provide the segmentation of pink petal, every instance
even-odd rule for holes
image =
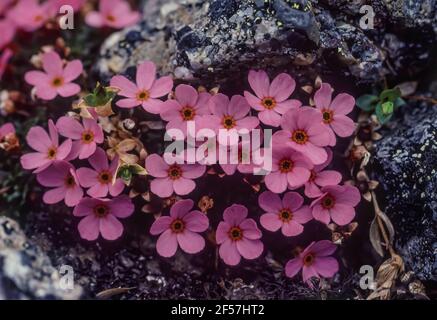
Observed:
[[[65,196],[65,204],[69,207],[73,207],[77,205],[83,197],[83,191],[81,187],[76,185],[74,187],[67,189]]]
[[[172,90],[173,86],[173,82],[172,78],[168,76],[165,76],[158,79],[154,82],[152,87],[150,90],[150,94],[151,98],[158,98],[167,95]]]
[[[103,238],[107,240],[115,240],[119,238],[122,234],[123,232],[123,226],[119,220],[114,216],[112,214],[108,214],[106,217],[99,219],[100,224],[99,228]]]
[[[317,272],[313,266],[303,266],[302,277],[303,275],[303,281],[307,283],[311,278],[319,278],[319,276]]]
[[[171,224],[173,220],[171,217],[167,216],[161,216],[154,221],[150,229],[150,233],[153,235],[158,235],[162,233],[166,230],[170,228],[170,224]]]
[[[117,179],[114,184],[110,183],[108,186],[110,195],[114,197],[115,197],[121,194],[123,191],[125,187],[125,186],[124,182],[120,179]]]
[[[35,93],[38,98],[45,100],[51,100],[55,98],[57,94],[57,90],[54,88],[50,86],[46,85],[39,85],[35,87]]]
[[[307,197],[311,198],[315,198],[320,196],[323,194],[318,186],[313,182],[308,182],[305,184],[305,188],[304,192]]]
[[[93,155],[95,152],[97,148],[96,143],[91,143],[87,144],[81,144],[81,146],[79,154],[79,159],[86,159]]]
[[[223,218],[225,222],[232,226],[237,226],[247,217],[248,213],[248,211],[246,207],[238,204],[233,204],[233,205],[225,209],[223,214]]]
[[[219,254],[220,256],[226,264],[233,266],[234,266],[240,263],[241,258],[240,254],[237,249],[236,243],[228,239],[228,240],[223,243],[220,247],[219,250]]]
[[[286,192],[284,196],[282,202],[282,207],[280,208],[287,208],[289,209],[293,212],[298,209],[303,205],[304,200],[303,198],[299,193],[295,192]]]
[[[344,187],[344,192],[338,193],[335,194],[336,199],[336,203],[340,203],[348,205],[354,207],[359,203],[361,199],[361,195],[357,187],[346,185]]]
[[[202,165],[194,164],[190,164],[186,165],[181,165],[182,172],[182,176],[189,179],[193,179],[201,177],[205,172],[206,171],[206,167]]]
[[[338,272],[339,269],[339,265],[336,259],[332,257],[317,257],[314,262],[313,267],[317,272],[319,274],[324,277],[330,278],[330,277],[334,276],[334,274]]]
[[[205,241],[203,237],[196,233],[189,230],[184,230],[184,232],[177,234],[177,240],[182,250],[188,253],[193,254],[200,252],[205,246]]]
[[[139,65],[137,69],[136,75],[136,79],[137,85],[140,90],[150,90],[156,78],[156,67],[154,63],[150,61],[145,61]]]
[[[251,240],[244,237],[242,239],[236,242],[237,249],[240,254],[246,259],[255,259],[259,257],[262,253],[264,248],[263,243],[259,240]]]
[[[69,97],[75,95],[80,92],[81,89],[80,86],[74,83],[67,83],[57,89],[57,93],[58,92],[60,96],[65,97]]]
[[[291,95],[295,88],[296,83],[293,78],[289,75],[285,73],[282,73],[275,77],[275,78],[272,82],[269,89],[269,96],[275,98],[276,102],[281,102],[285,100]]]
[[[265,191],[259,196],[258,201],[260,207],[267,212],[273,212],[271,213],[278,212],[282,209],[282,202],[279,196],[279,195],[276,194],[270,191]]]
[[[281,230],[284,236],[290,237],[295,236],[296,236],[302,233],[304,229],[302,225],[292,220],[287,223],[284,223]]]
[[[243,237],[252,240],[256,240],[261,238],[262,237],[262,233],[261,232],[258,228],[256,223],[255,220],[251,219],[245,219],[240,223],[240,227],[243,231]]]
[[[79,60],[74,60],[67,63],[63,72],[64,81],[66,82],[70,82],[74,80],[79,77],[83,70],[82,62]]]
[[[113,199],[107,204],[110,210],[111,214],[118,218],[124,218],[128,217],[134,213],[135,207],[128,195],[122,195]]]
[[[316,165],[324,163],[327,159],[327,153],[325,149],[321,147],[313,145],[312,143],[308,143],[300,148],[294,148],[298,151],[301,151],[304,155],[308,157],[314,165]]]
[[[108,192],[108,185],[105,184],[105,185],[98,183],[100,184],[96,184],[89,189],[88,188],[87,194],[92,197],[95,198],[102,198],[107,196]]]
[[[239,120],[237,120],[237,124],[236,129],[248,129],[249,131],[255,128],[259,125],[259,121],[257,117],[250,116]]]
[[[322,257],[331,255],[336,251],[337,247],[335,244],[328,240],[323,240],[316,242],[312,245],[310,250],[315,253],[317,257]]]
[[[333,90],[331,86],[330,85],[326,83],[322,83],[321,87],[316,92],[314,96],[314,101],[316,105],[317,108],[320,109],[329,108],[331,104],[332,94]]]
[[[123,76],[118,75],[113,77],[112,78],[110,82],[110,86],[119,89],[118,95],[124,96],[127,97],[132,98],[136,97],[137,92],[139,91],[136,85],[125,77]]]
[[[221,221],[218,226],[216,232],[215,237],[216,235],[216,240],[217,244],[221,244],[230,239],[228,235],[228,233],[231,228],[231,227],[227,222],[223,221]]]
[[[341,226],[349,224],[354,218],[355,216],[355,209],[351,206],[339,203],[336,203],[334,207],[330,210],[331,217],[333,221],[337,224]]]
[[[251,93],[245,90],[244,95],[249,105],[254,109],[258,111],[262,111],[266,109],[262,106],[262,100]]]
[[[74,118],[66,116],[62,116],[64,117],[59,118],[56,124],[57,129],[58,131],[62,136],[76,140],[81,139],[84,129],[82,125],[76,120]]]
[[[21,155],[20,161],[23,168],[29,170],[41,167],[44,167],[47,168],[49,164],[50,166],[51,160],[47,159],[47,155],[46,154],[38,153],[29,153],[22,156]]]
[[[309,221],[313,219],[312,210],[308,205],[304,205],[298,210],[293,212],[293,220],[301,224],[307,223]]]
[[[50,190],[44,193],[43,199],[44,203],[49,204],[53,204],[57,203],[61,201],[65,198],[66,193],[66,189],[65,186],[61,186]]]
[[[324,171],[318,172],[314,181],[317,185],[321,186],[336,185],[340,183],[342,179],[342,175],[339,172],[331,170],[326,170]]]
[[[300,167],[294,167],[293,170],[286,175],[289,186],[292,188],[298,187],[302,185],[307,182],[310,176],[310,172],[308,169]]]
[[[160,235],[157,241],[156,247],[158,254],[164,257],[169,257],[173,256],[176,252],[178,245],[177,236],[172,231],[168,229]]]
[[[303,265],[302,260],[299,258],[295,258],[288,261],[285,267],[285,270],[286,276],[291,278],[293,277],[302,269]]]
[[[312,214],[315,220],[317,220],[325,224],[329,224],[331,218],[329,214],[328,210],[324,209],[323,208],[320,204],[316,205],[312,208]]]
[[[26,140],[30,147],[35,150],[43,153],[47,152],[50,147],[52,147],[52,142],[49,136],[45,130],[41,127],[39,126],[35,126],[30,129],[26,137]]]
[[[249,73],[248,80],[251,87],[255,93],[259,98],[263,98],[268,96],[269,92],[270,85],[270,81],[266,72],[264,71],[257,71],[251,70]]]
[[[47,169],[37,174],[37,179],[40,184],[46,187],[56,187],[64,185],[65,179],[69,173],[71,166],[69,163],[61,161],[56,161]]]
[[[298,100],[292,99],[281,102],[278,102],[274,109],[277,112],[281,114],[284,114],[290,110],[299,108],[303,104]]]
[[[163,178],[168,176],[168,173],[169,165],[165,162],[163,158],[156,154],[152,154],[146,158],[146,169],[151,176]]]
[[[25,81],[30,84],[36,86],[40,85],[47,84],[51,81],[50,80],[46,73],[39,71],[30,71],[25,73]]]
[[[226,174],[227,175],[232,175],[236,172],[238,165],[234,164],[229,164],[227,165],[225,164],[220,165],[220,166]]]
[[[95,11],[92,11],[88,13],[85,18],[86,23],[90,26],[98,28],[102,27],[104,23],[103,17],[99,12]]]
[[[341,137],[347,137],[351,135],[352,135],[355,130],[356,126],[353,120],[346,116],[340,115],[336,115],[330,125],[336,134]]]
[[[274,232],[280,229],[283,223],[279,218],[277,213],[265,213],[267,214],[263,214],[260,218],[260,222],[263,227],[267,230]]]
[[[280,193],[284,192],[287,188],[288,181],[287,180],[287,175],[278,171],[268,174],[265,178],[265,182],[266,186],[269,190],[274,192],[276,193]]]
[[[187,106],[193,107],[196,105],[198,98],[198,92],[192,87],[188,85],[181,84],[176,87],[175,94],[177,100],[180,104],[180,105],[184,107]]]
[[[101,148],[96,148],[96,149],[93,155],[89,158],[89,162],[94,169],[98,172],[104,171],[109,169],[108,159],[105,151]]]
[[[51,51],[44,54],[43,53],[42,60],[43,68],[49,76],[61,76],[63,73],[63,63],[59,55],[54,51]]]
[[[195,182],[192,180],[182,177],[173,182],[173,186],[174,190],[177,195],[186,195],[192,192],[195,188]]]
[[[239,95],[233,95],[227,108],[227,114],[232,116],[236,119],[241,119],[245,117],[249,112],[250,111],[250,107],[246,100],[243,96]]]
[[[206,214],[203,213],[199,211],[192,211],[184,216],[184,220],[187,229],[193,232],[201,232],[206,231],[209,226],[209,221],[206,215]]]
[[[158,114],[162,111],[162,107],[163,103],[161,100],[157,99],[149,98],[148,100],[142,103],[142,106],[144,110],[150,113],[154,114]]]
[[[210,111],[215,115],[220,117],[227,115],[227,109],[229,102],[229,98],[225,95],[220,93],[211,97],[209,104]]]
[[[273,110],[264,110],[260,112],[259,111],[258,116],[261,122],[265,124],[270,126],[277,127],[280,125],[281,121],[282,118],[280,114],[279,114]]]
[[[335,115],[345,115],[351,112],[353,109],[355,105],[355,100],[351,95],[344,93],[342,93],[337,95],[334,99],[331,104],[331,109],[335,111]]]
[[[186,200],[181,200],[176,202],[171,208],[170,211],[170,216],[173,218],[182,218],[190,212],[194,205],[194,202],[190,199],[184,199]]]
[[[81,237],[82,238],[86,240],[92,241],[97,239],[99,235],[99,224],[100,222],[98,218],[94,215],[88,215],[79,222],[78,227],[79,232]]]
[[[133,108],[138,106],[141,105],[141,101],[139,101],[135,98],[129,98],[125,99],[122,99],[118,101],[117,101],[116,105],[121,108]]]
[[[172,195],[174,190],[172,181],[168,178],[156,178],[151,182],[151,186],[150,187],[152,192],[162,198],[166,198]]]

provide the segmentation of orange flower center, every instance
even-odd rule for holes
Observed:
[[[328,194],[323,199],[321,204],[324,209],[329,209],[333,208],[335,204],[335,198]]]
[[[236,226],[230,229],[228,233],[229,238],[233,241],[238,241],[242,239],[243,237],[243,233],[242,229]]]
[[[109,14],[106,16],[106,17],[108,21],[113,22],[117,21],[116,20],[116,19],[113,15]]]
[[[293,216],[293,215],[290,209],[286,208],[279,210],[279,219],[284,222],[288,222],[292,220]]]
[[[292,134],[291,140],[298,144],[302,145],[306,143],[308,140],[308,134],[303,130],[295,130]]]
[[[290,172],[293,168],[294,164],[292,160],[290,159],[282,159],[279,163],[279,169],[281,173],[286,173]]]
[[[313,253],[309,253],[304,256],[303,261],[304,265],[308,267],[309,266],[310,266],[314,263],[315,257]]]
[[[47,153],[48,159],[52,160],[56,158],[57,150],[57,148],[56,147],[52,147],[51,149],[50,147]]]
[[[181,109],[180,113],[184,121],[188,121],[193,120],[196,114],[194,108],[193,108],[189,106],[186,106]]]
[[[179,179],[182,175],[182,171],[180,167],[177,165],[172,165],[168,170],[168,175],[171,180],[175,180]]]
[[[86,144],[92,143],[94,140],[94,133],[92,131],[88,130],[82,133],[82,142]]]
[[[275,107],[277,103],[275,99],[271,97],[265,97],[262,101],[261,103],[265,109],[271,110],[271,109],[275,108]]]
[[[326,124],[328,124],[332,122],[333,120],[333,112],[332,110],[324,109],[322,110],[323,122]]]
[[[70,174],[66,177],[65,182],[65,184],[67,188],[71,188],[75,186],[76,185],[74,177]]]
[[[59,87],[63,85],[64,83],[64,79],[61,77],[55,77],[52,81],[52,85],[55,87]]]
[[[102,184],[107,184],[111,182],[113,177],[111,172],[110,172],[106,170],[104,171],[102,171],[98,176],[98,181]]]
[[[180,233],[184,231],[185,227],[185,223],[180,219],[176,219],[171,223],[170,227],[174,234],[175,233]]]
[[[224,116],[222,122],[223,127],[227,129],[231,129],[235,127],[236,126],[236,122],[234,118],[231,116]]]
[[[35,22],[39,22],[43,20],[43,16],[41,15],[36,15],[35,17],[34,15],[34,20]]]
[[[96,205],[93,210],[94,213],[97,217],[102,218],[108,215],[109,213],[109,209],[106,205],[102,204],[98,204],[100,205]]]
[[[140,91],[137,95],[137,99],[141,101],[147,101],[150,97],[150,93],[146,90],[142,90],[144,91]]]

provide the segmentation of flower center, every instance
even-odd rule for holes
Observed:
[[[233,241],[238,241],[242,239],[243,237],[243,233],[242,229],[236,226],[230,229],[228,233],[229,238]]]
[[[47,153],[48,159],[52,160],[56,158],[57,150],[57,148],[55,147],[51,147],[53,148],[49,148]]]
[[[303,259],[303,262],[305,266],[310,266],[314,263],[315,257],[313,253],[309,253],[305,255]]]
[[[82,142],[86,144],[92,143],[94,140],[94,133],[92,131],[88,130],[82,133]]]
[[[236,126],[236,122],[234,118],[231,116],[224,116],[222,122],[223,127],[227,129],[231,129],[235,127]]]
[[[290,159],[282,159],[279,163],[279,168],[281,173],[286,173],[290,172],[293,168],[294,164],[292,160]]]
[[[312,171],[311,169],[310,174],[309,182],[313,182],[315,180],[316,176],[316,173],[313,169]]]
[[[55,77],[52,81],[52,85],[55,87],[59,87],[63,85],[64,81],[62,77]]]
[[[34,22],[39,22],[43,20],[43,16],[41,15],[37,15],[35,16],[34,17]]]
[[[322,207],[325,209],[329,209],[333,208],[335,204],[335,199],[329,194],[325,196],[322,201]]]
[[[96,205],[93,210],[94,213],[97,217],[102,218],[108,215],[109,213],[109,209],[106,205],[102,204],[98,204],[100,205]]]
[[[193,108],[189,106],[185,106],[187,107],[183,107],[180,112],[182,117],[184,121],[188,121],[193,120],[196,114],[194,108]]]
[[[149,99],[150,95],[150,93],[146,90],[142,90],[144,91],[140,91],[137,95],[137,99],[141,101],[147,101]]]
[[[175,233],[180,233],[184,231],[185,227],[185,223],[180,219],[176,219],[171,223],[170,227],[174,234]]]
[[[290,209],[286,208],[279,210],[279,219],[284,222],[288,222],[292,220],[293,216],[293,215]]]
[[[275,99],[271,97],[265,97],[262,101],[261,103],[265,109],[271,110],[271,109],[275,108],[276,104],[277,104]]]
[[[328,124],[332,122],[333,120],[333,112],[332,110],[324,109],[323,111],[322,109],[323,122],[326,124]]]
[[[308,134],[303,130],[295,130],[292,134],[291,140],[298,144],[302,144],[301,145],[305,144],[308,140]]]
[[[106,17],[108,21],[113,22],[115,22],[116,18],[112,15],[110,14],[109,13]]]
[[[177,165],[172,165],[168,170],[168,175],[171,180],[175,180],[179,179],[182,175],[182,171],[180,167]]]
[[[67,188],[71,188],[75,186],[76,185],[74,177],[70,174],[66,177],[65,182],[65,184]]]
[[[103,171],[99,174],[98,179],[98,181],[102,184],[107,184],[111,182],[113,177],[111,172],[107,171]]]

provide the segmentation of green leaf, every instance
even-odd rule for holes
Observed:
[[[382,103],[378,103],[375,110],[376,115],[378,119],[381,124],[384,124],[389,121],[393,114],[393,103],[391,102],[387,102],[383,104]]]
[[[397,98],[394,102],[394,107],[395,109],[402,106],[406,104],[405,100],[401,98]]]
[[[399,88],[396,88],[392,89],[387,89],[381,92],[379,99],[381,102],[385,102],[389,101],[393,102],[397,99],[401,97],[401,92]]]
[[[87,95],[83,98],[86,104],[91,107],[97,107],[104,106],[110,102],[116,95],[115,91],[109,88],[104,87],[99,83],[98,83],[93,91],[94,92]]]
[[[360,96],[356,101],[356,105],[361,109],[365,111],[371,111],[375,109],[376,104],[379,100],[379,98],[377,96],[368,94],[367,94]]]

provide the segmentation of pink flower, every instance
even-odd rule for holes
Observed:
[[[87,14],[85,20],[87,24],[93,27],[99,28],[108,26],[112,28],[119,29],[135,24],[140,18],[140,14],[136,11],[132,11],[127,1],[121,0],[100,0],[99,7],[99,11],[93,11]]]
[[[258,116],[261,122],[267,125],[278,127],[281,121],[281,116],[291,109],[297,108],[301,106],[301,102],[297,100],[287,100],[293,92],[296,84],[294,79],[289,75],[285,73],[280,74],[275,78],[271,84],[268,76],[265,71],[258,71],[251,70],[248,77],[249,83],[256,95],[256,96],[247,91],[244,92],[245,97],[251,107],[258,111],[259,111]]]
[[[328,84],[324,82],[314,95],[314,99],[316,107],[322,114],[323,123],[327,128],[330,135],[330,146],[334,146],[336,143],[336,138],[334,132],[341,137],[348,137],[354,132],[355,126],[354,121],[345,115],[352,111],[355,105],[355,100],[351,95],[344,93],[337,95],[332,101],[332,96],[333,88]]]
[[[285,193],[282,201],[279,195],[269,191],[265,191],[258,197],[259,206],[267,212],[261,216],[260,221],[261,225],[267,230],[275,232],[281,228],[282,234],[287,237],[296,236],[302,233],[305,228],[301,225],[306,223],[312,219],[311,209],[307,205],[303,205],[304,200],[302,196],[295,192],[289,192]]]
[[[127,218],[133,213],[135,208],[129,197],[125,195],[123,195],[113,199],[105,199],[83,198],[73,211],[73,215],[79,217],[85,217],[78,223],[78,229],[81,237],[86,240],[92,241],[97,239],[100,233],[105,240],[114,240],[119,238],[123,232],[123,226],[117,218]]]
[[[36,126],[31,128],[26,136],[26,140],[30,147],[37,151],[37,152],[25,154],[21,158],[21,164],[24,169],[37,169],[33,172],[37,173],[42,171],[49,167],[54,161],[63,160],[67,157],[71,150],[72,145],[72,141],[69,139],[65,141],[59,146],[59,136],[55,125],[52,120],[49,120],[49,135],[41,126]]]
[[[327,149],[328,157],[327,161],[320,165],[314,166],[314,170],[311,170],[311,174],[309,180],[305,184],[305,188],[304,192],[307,197],[311,198],[320,197],[323,193],[319,188],[331,185],[337,185],[342,181],[342,176],[339,172],[332,170],[322,170],[329,165],[332,159],[332,151],[329,149]]]
[[[13,124],[11,123],[6,123],[0,126],[0,143],[7,135],[15,133],[15,128]]]
[[[106,197],[108,193],[114,197],[119,195],[123,190],[125,185],[121,179],[114,180],[119,160],[116,156],[109,165],[107,156],[104,150],[100,148],[97,148],[94,154],[89,158],[89,162],[94,169],[86,168],[81,168],[77,170],[77,174],[81,187],[90,188],[87,192],[87,194],[94,198],[101,198]]]
[[[288,146],[300,152],[306,156],[316,165],[324,163],[327,159],[327,152],[323,147],[328,145],[330,140],[330,136],[324,125],[322,123],[322,115],[313,108],[307,107],[301,107],[301,108],[290,110],[284,115],[281,121],[281,130],[277,132],[273,135],[273,144]]]
[[[355,211],[354,207],[360,202],[361,196],[359,191],[356,187],[347,185],[342,186],[338,185],[334,186],[326,186],[321,189],[322,195],[311,203],[313,218],[326,224],[330,223],[331,219],[340,226],[349,224],[355,216]]]
[[[163,103],[160,115],[163,120],[168,121],[166,128],[168,130],[174,128],[181,130],[186,137],[187,131],[187,121],[198,121],[201,115],[209,114],[208,102],[211,96],[209,93],[198,93],[192,86],[181,84],[176,87],[175,92],[175,99],[168,100]]]
[[[77,205],[83,197],[83,191],[79,184],[74,167],[69,163],[65,161],[55,161],[52,166],[37,174],[37,179],[40,184],[46,187],[51,187],[55,188],[44,193],[43,200],[45,204],[54,204],[63,200],[67,206],[72,207]]]
[[[16,31],[16,27],[14,23],[9,19],[0,19],[0,30],[3,32],[0,32],[0,50],[11,42],[15,35]]]
[[[152,225],[150,231],[152,235],[160,235],[156,244],[157,252],[164,257],[172,257],[176,252],[179,245],[185,253],[194,254],[200,252],[205,246],[205,239],[197,233],[207,230],[209,223],[207,216],[203,213],[197,210],[189,211],[194,207],[194,203],[191,199],[177,201],[170,209],[170,216],[160,216]]]
[[[254,220],[247,217],[248,211],[245,206],[235,204],[225,209],[223,216],[224,221],[220,222],[216,231],[216,242],[220,245],[219,254],[226,264],[233,266],[239,264],[242,255],[246,259],[256,259],[262,254],[264,246],[261,240],[262,234]]]
[[[71,82],[79,77],[83,69],[81,61],[77,60],[74,60],[66,64],[65,69],[63,66],[63,62],[60,57],[56,52],[53,51],[43,54],[42,58],[43,68],[45,72],[39,71],[30,71],[25,74],[25,78],[26,82],[36,87],[36,95],[40,98],[46,100],[53,100],[58,94],[63,97],[69,97],[75,95],[80,92],[80,86]]]
[[[206,168],[204,165],[194,164],[174,164],[170,165],[166,163],[162,157],[156,154],[152,154],[146,158],[146,169],[151,176],[155,177],[150,186],[152,192],[162,198],[170,197],[174,192],[178,195],[186,195],[193,191],[195,187],[195,182],[192,180],[199,177],[205,173]]]
[[[63,116],[58,120],[56,125],[60,134],[73,140],[73,144],[71,152],[67,159],[72,160],[78,157],[81,159],[85,159],[93,155],[96,150],[98,144],[103,143],[104,139],[104,135],[102,129],[95,119],[82,119],[82,124],[73,118],[67,116]]]
[[[268,189],[276,193],[283,193],[288,187],[294,189],[299,187],[306,183],[310,177],[310,171],[313,167],[313,165],[309,159],[302,154],[286,146],[284,147],[277,147],[272,149],[272,172],[265,177],[265,183]]]
[[[51,9],[51,15],[55,16],[59,14],[59,11],[62,6],[67,5],[71,6],[75,12],[79,10],[84,5],[86,0],[47,0],[47,4],[49,8],[50,11]]]
[[[150,61],[145,61],[138,66],[136,74],[136,84],[132,82],[125,77],[120,75],[115,76],[110,80],[110,85],[120,90],[118,94],[128,98],[119,100],[116,104],[122,108],[132,108],[140,105],[147,111],[154,114],[159,114],[162,110],[162,106],[163,102],[157,98],[167,95],[171,90],[173,86],[173,81],[170,76],[166,76],[156,79],[156,67],[154,63]]]
[[[44,3],[40,4],[38,0],[19,0],[17,5],[8,11],[7,17],[13,21],[15,25],[28,32],[34,31],[38,29],[44,25],[50,17],[49,12],[49,8],[48,3]]]
[[[9,7],[14,1],[15,0],[3,0],[1,1],[0,2],[0,15],[3,15]]]
[[[316,278],[325,277],[332,277],[339,269],[339,265],[336,259],[330,256],[335,252],[337,246],[327,240],[321,240],[323,241],[313,242],[295,258],[288,261],[285,267],[285,272],[288,277],[293,278],[302,268],[303,281],[311,286],[310,279],[314,277]]]
[[[250,131],[258,126],[259,122],[258,118],[251,116],[247,116],[250,111],[250,107],[243,96],[237,95],[232,96],[231,100],[225,95],[219,93],[210,98],[209,107],[213,115],[207,115],[202,117],[200,126],[203,128],[209,128],[217,131],[221,129],[228,130],[236,129],[237,130],[246,129]],[[220,140],[220,136],[219,137],[220,144],[224,142]]]
[[[0,81],[6,69],[8,63],[13,54],[12,50],[6,48],[3,52],[0,57]]]
[[[227,158],[228,164],[220,163],[220,166],[227,175],[233,175],[237,171],[244,174],[253,174],[255,170],[260,169],[262,163],[262,159],[255,159],[254,155],[258,154],[258,155],[262,156],[263,150],[251,142],[247,143],[240,142],[238,145],[238,153],[236,154],[231,151],[231,146],[227,146],[228,153]],[[217,160],[220,156],[219,151],[220,146],[217,146]]]

